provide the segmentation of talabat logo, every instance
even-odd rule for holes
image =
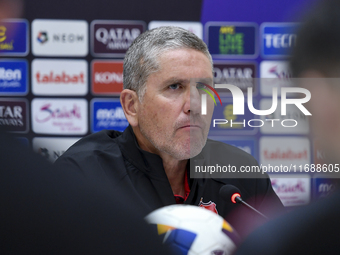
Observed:
[[[48,36],[47,32],[39,32],[38,36],[37,37],[38,42],[40,42],[42,44],[46,43],[48,40]]]
[[[170,21],[151,21],[148,26],[148,28],[149,30],[160,27],[167,26],[173,26],[180,27],[189,31],[193,33],[201,39],[203,39],[203,28],[201,23],[199,22],[188,22]]]
[[[0,60],[0,95],[26,95],[28,91],[28,81],[27,76],[28,68],[28,64],[26,60]]]
[[[16,19],[18,20],[12,19],[14,20],[0,20],[0,55],[9,56],[26,56],[29,50],[28,41],[28,22],[25,20]]]
[[[49,99],[35,98],[32,102],[32,128],[35,133],[46,134],[75,134],[84,135],[88,131],[87,124],[87,101],[84,99]]]
[[[77,95],[86,95],[88,91],[87,81],[88,71],[87,65],[87,61],[83,60],[61,60],[39,59],[35,59],[32,63],[32,90],[35,95],[62,95],[66,96]]]
[[[261,25],[262,57],[271,57],[275,58],[282,57],[288,57],[290,54],[296,43],[297,38],[296,37],[296,31],[299,24],[293,23],[264,23]]]
[[[281,165],[290,167],[291,171],[299,172],[300,170],[299,166],[311,163],[310,143],[307,138],[299,137],[260,137],[260,163],[263,165],[279,166]]]
[[[78,20],[47,20],[37,19],[32,22],[32,50],[34,55],[41,56],[86,56],[88,53],[88,25],[86,21]]]
[[[97,132],[104,129],[112,129],[120,131],[124,131],[129,124],[126,118],[119,99],[113,99],[109,100],[101,99],[94,99],[92,102],[91,114],[92,116],[92,124],[91,126],[92,132]]]
[[[0,126],[6,127],[9,130],[15,132],[26,133],[28,130],[28,122],[27,105],[27,101],[23,99],[0,99]]]
[[[145,23],[141,21],[114,21],[96,20],[91,23],[91,48],[93,56],[110,57],[124,57],[127,50],[134,40],[136,38],[145,31]]]
[[[254,58],[258,55],[257,48],[257,24],[253,23],[230,23],[212,22],[208,22],[205,27],[207,36],[206,41],[210,52],[213,57],[234,58]]]
[[[256,67],[255,63],[244,63],[222,62],[218,62],[214,61],[214,84],[232,84],[238,87],[245,93],[247,92],[247,88],[249,87],[253,88],[254,94],[257,94],[258,89],[257,88],[257,83],[255,83],[256,71]],[[227,91],[222,89],[217,91],[222,97],[226,92],[228,96],[231,93]]]
[[[113,95],[119,95],[123,88],[123,61],[102,61],[96,60],[92,62],[92,93],[100,95],[100,94]]]

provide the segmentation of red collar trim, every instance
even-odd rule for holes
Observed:
[[[186,201],[190,193],[190,187],[188,181],[188,174],[186,171],[184,181],[184,187],[185,195],[184,197],[180,195],[176,195],[176,193],[174,196],[177,204],[181,204],[185,201]]]

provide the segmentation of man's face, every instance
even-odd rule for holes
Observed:
[[[178,49],[166,51],[159,58],[160,71],[152,74],[148,77],[145,94],[142,101],[138,107],[138,127],[141,133],[137,135],[137,139],[141,148],[164,157],[170,157],[174,159],[181,160],[188,159],[200,153],[206,142],[212,116],[214,106],[211,98],[207,96],[207,115],[201,115],[201,91],[197,87],[197,81],[212,84],[213,77],[210,60],[202,53],[198,51],[190,49]]]

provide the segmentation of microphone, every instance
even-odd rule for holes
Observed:
[[[232,185],[228,184],[223,186],[222,186],[219,192],[219,194],[224,200],[228,202],[231,200],[231,202],[236,204],[237,203],[241,204],[245,206],[251,210],[262,216],[263,218],[268,219],[268,217],[263,214],[247,203],[241,198],[241,193],[239,189]]]

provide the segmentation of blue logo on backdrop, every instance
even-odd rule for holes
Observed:
[[[296,31],[299,25],[295,23],[263,23],[261,26],[261,39],[262,43],[261,47],[262,51],[262,57],[268,57],[281,58],[290,56],[292,50],[295,46],[297,38],[296,37]]]
[[[26,95],[28,91],[28,74],[27,76],[28,68],[28,64],[26,60],[0,60],[0,95]]]
[[[4,20],[0,22],[0,55],[17,56],[26,56],[28,53],[28,22],[25,20]]]
[[[230,139],[227,138],[220,141],[236,147],[250,154],[255,158],[257,159],[257,152],[255,148],[255,142],[254,140],[246,139],[241,139],[243,138],[238,139],[234,137]]]
[[[314,178],[314,195],[315,199],[317,199],[329,196],[331,194],[332,194],[339,185],[339,183],[338,179],[334,178]]]
[[[129,124],[124,114],[124,112],[121,106],[119,99],[113,99],[109,100],[101,99],[94,99],[92,102],[92,127],[91,125],[92,132],[96,132],[100,131],[104,129],[111,129],[119,131],[124,131]]]
[[[257,24],[247,23],[226,23],[208,22],[206,25],[206,41],[208,45],[210,53],[213,57],[234,58],[256,58],[257,56]]]

